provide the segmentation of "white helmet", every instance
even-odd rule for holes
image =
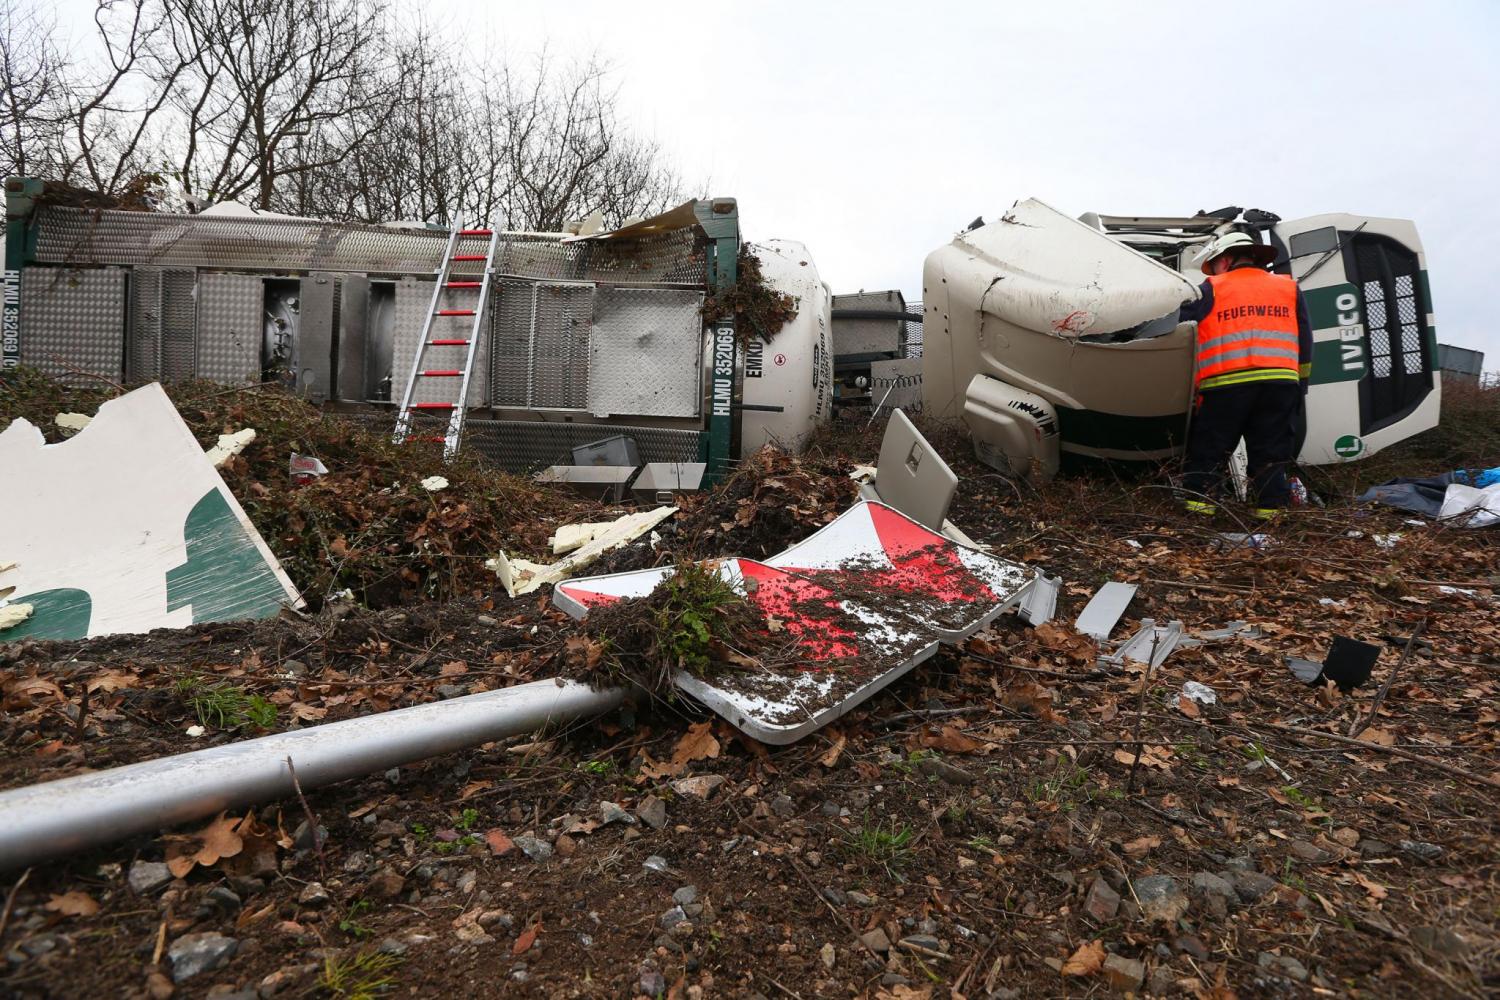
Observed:
[[[1231,252],[1252,258],[1257,266],[1263,267],[1273,262],[1278,254],[1274,247],[1259,243],[1251,236],[1243,232],[1235,231],[1218,236],[1208,246],[1201,260],[1201,270],[1205,273],[1211,273],[1211,265],[1218,257]]]

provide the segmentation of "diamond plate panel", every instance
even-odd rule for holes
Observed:
[[[536,305],[532,339],[531,390],[530,406],[540,408],[583,409],[588,400],[589,352],[595,287],[588,285],[538,284],[535,294]]]
[[[533,282],[507,279],[497,283],[497,296],[493,317],[494,350],[492,368],[493,406],[526,407],[529,402],[530,346],[535,286]]]
[[[392,378],[392,399],[399,402],[403,397],[425,318],[431,303],[435,279],[402,278],[396,284],[395,321]],[[469,407],[485,405],[489,370],[489,346],[484,335],[485,324],[481,329],[481,338],[467,398]],[[412,402],[452,402],[457,394],[460,378],[426,378],[419,380]],[[463,370],[468,348],[460,346],[430,347],[424,355],[423,368],[429,370]],[[472,329],[472,317],[435,317],[430,336],[434,339],[467,339]],[[474,290],[445,289],[439,299],[439,309],[471,309],[477,299]]]
[[[196,311],[196,271],[184,269],[169,269],[162,272],[162,311],[161,377],[166,383],[194,378],[197,370],[196,353],[197,322]]]
[[[126,380],[132,383],[153,381],[160,379],[162,307],[162,273],[160,269],[139,267],[132,270],[129,283],[131,305],[126,372]]]
[[[52,205],[39,209],[37,259],[42,263],[133,265],[261,269],[279,271],[332,271],[402,275],[433,274],[441,264],[448,238],[447,231],[331,223],[313,220],[217,217],[122,211],[99,211]],[[702,285],[706,282],[706,240],[695,227],[632,240],[562,242],[557,238],[506,234],[497,257],[498,273],[542,279]],[[455,275],[474,275],[483,269],[478,261],[457,264]]]
[[[257,276],[204,271],[199,277],[198,327],[196,376],[233,385],[260,382],[262,374],[261,353],[265,304],[263,280]]]
[[[622,433],[637,441],[641,462],[688,462],[698,460],[699,432],[694,430],[621,426],[616,424],[597,424],[478,419],[465,422],[464,449],[477,453],[498,467],[514,472],[526,472],[558,464],[571,464],[572,448]]]
[[[624,415],[684,417],[697,416],[700,410],[703,325],[700,312],[704,296],[694,290],[619,288],[605,286],[597,289],[590,357],[588,408],[595,416]]]
[[[125,359],[124,333],[127,325],[126,272],[122,267],[78,270],[52,267],[33,267],[22,270],[20,362],[67,382],[84,382],[77,372],[101,375],[117,381],[122,378]]]

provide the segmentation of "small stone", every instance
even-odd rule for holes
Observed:
[[[1276,888],[1277,882],[1270,877],[1258,872],[1234,872],[1233,877],[1234,888],[1241,900],[1247,903],[1253,903],[1261,899]]]
[[[882,975],[881,980],[881,985],[894,987],[901,986],[911,986],[911,980],[907,977],[899,973],[891,972],[887,972]]]
[[[644,870],[660,873],[667,873],[669,869],[666,859],[658,855],[647,856],[643,863]]]
[[[1260,952],[1257,957],[1257,965],[1261,968],[1297,981],[1306,981],[1309,975],[1307,970],[1301,962],[1290,956],[1277,955],[1269,952]]]
[[[824,800],[820,806],[820,814],[825,817],[832,818],[838,817],[840,813],[840,806],[835,802],[831,800]]]
[[[383,777],[389,784],[394,785],[400,781],[401,773],[399,767],[393,767],[384,772]]]
[[[576,853],[578,842],[572,837],[566,834],[559,834],[554,845],[556,852],[560,857],[567,858],[572,856]]]
[[[1207,947],[1197,935],[1186,934],[1175,938],[1173,944],[1178,951],[1186,954],[1199,961],[1206,960],[1209,953]]]
[[[664,912],[659,919],[659,924],[665,929],[669,929],[688,918],[680,906],[675,906]]]
[[[941,942],[934,936],[923,934],[916,934],[901,938],[899,944],[903,947],[920,951],[941,952]]]
[[[481,912],[477,921],[482,928],[489,929],[498,926],[509,931],[514,925],[514,919],[512,915],[500,910],[490,910]]]
[[[636,817],[616,803],[609,801],[602,801],[599,806],[599,813],[602,824],[607,825],[618,822],[632,827],[637,821]]]
[[[1120,992],[1139,991],[1145,977],[1145,966],[1139,961],[1127,958],[1118,954],[1110,954],[1104,961],[1102,971],[1112,987]]]
[[[1097,923],[1105,923],[1113,919],[1117,914],[1121,898],[1102,878],[1095,878],[1084,901],[1083,907],[1086,914]]]
[[[476,624],[486,627],[495,627],[499,624],[498,620],[488,615],[481,614],[476,616],[475,620]]]
[[[435,691],[441,700],[450,700],[462,697],[467,693],[466,687],[454,684],[441,684],[436,686]]]
[[[376,824],[373,835],[376,839],[391,838],[400,838],[408,832],[404,824],[388,819],[380,819]]]
[[[917,770],[924,775],[952,785],[971,785],[977,780],[975,776],[966,770],[937,757],[924,757],[917,764]]]
[[[361,851],[356,851],[347,856],[342,866],[342,870],[349,873],[359,873],[370,867],[372,862],[369,854]]]
[[[173,996],[175,989],[170,979],[159,971],[152,971],[147,978],[147,993],[154,1000],[168,1000]]]
[[[1163,964],[1155,968],[1151,974],[1148,988],[1150,993],[1160,996],[1167,996],[1173,992],[1176,976],[1172,970]]]
[[[847,893],[848,900],[856,905],[867,907],[874,905],[874,898],[856,890],[852,890]]]
[[[655,830],[663,830],[667,820],[667,812],[665,802],[653,795],[647,795],[637,806],[635,812],[640,821]]]
[[[177,938],[168,949],[167,957],[171,965],[171,973],[174,983],[181,983],[203,973],[220,969],[228,963],[238,948],[238,940],[216,933],[211,932],[190,934]]]
[[[538,862],[544,862],[550,859],[554,853],[552,845],[533,836],[520,835],[513,838],[514,843],[531,859]]]
[[[794,801],[788,795],[782,794],[772,799],[771,804],[771,810],[777,817],[784,818],[789,818],[795,815],[796,809]]]
[[[316,830],[316,844],[314,838],[314,834],[307,821],[303,820],[295,829],[293,835],[294,847],[299,850],[312,850],[319,844],[326,844],[328,837],[328,830],[320,824]]]
[[[1391,855],[1395,849],[1388,843],[1373,838],[1365,838],[1358,842],[1357,849],[1363,857],[1381,857]]]
[[[1470,948],[1466,940],[1450,929],[1432,926],[1420,926],[1411,929],[1409,935],[1413,943],[1426,950],[1450,957],[1462,957]]]
[[[132,891],[139,895],[150,895],[162,889],[172,881],[173,877],[167,865],[161,862],[137,861],[131,865],[127,877],[128,883]]]
[[[826,900],[833,905],[840,906],[846,905],[848,901],[847,895],[840,889],[836,887],[830,886],[821,890],[821,893]]]
[[[377,952],[398,957],[404,957],[410,949],[408,944],[394,937],[386,937],[378,945]]]
[[[714,791],[724,784],[726,780],[722,775],[695,775],[675,780],[671,783],[671,787],[676,794],[688,797],[706,800],[712,795]]]
[[[1229,898],[1234,897],[1236,891],[1232,883],[1217,875],[1206,872],[1199,872],[1193,876],[1192,883],[1193,890],[1198,894],[1207,896],[1214,895]]]
[[[277,970],[263,977],[257,987],[257,994],[264,1000],[274,996],[298,977],[298,971],[293,967],[288,966]]]
[[[392,869],[384,868],[366,883],[366,893],[377,898],[391,899],[400,895],[405,889],[406,880],[403,876]]]
[[[889,951],[891,946],[888,936],[883,929],[877,927],[861,935],[859,939],[864,946],[876,952],[884,953]]]
[[[835,946],[831,943],[824,943],[819,952],[819,958],[821,962],[826,969],[831,971],[835,966],[837,958]]]
[[[1133,880],[1132,885],[1133,892],[1140,905],[1143,916],[1150,921],[1172,924],[1188,911],[1189,900],[1172,876],[1155,875]]]
[[[1295,839],[1288,844],[1289,851],[1298,858],[1309,863],[1323,863],[1332,860],[1332,854],[1309,842]]]
[[[332,901],[330,895],[320,882],[309,882],[298,894],[297,901],[300,905],[314,909],[319,909],[326,906]]]
[[[476,889],[478,878],[478,873],[473,870],[468,870],[459,876],[455,887],[458,893],[465,895],[472,893]]]
[[[675,903],[679,905],[684,906],[696,903],[698,896],[698,890],[695,886],[689,885],[681,887],[674,891],[672,897]]]
[[[656,997],[665,993],[667,984],[664,977],[654,964],[647,964],[643,963],[640,969],[637,986],[640,992],[650,997]]]
[[[215,905],[232,912],[241,908],[242,904],[241,897],[227,886],[215,886],[210,889],[206,895],[207,900]]]
[[[1423,860],[1434,861],[1441,857],[1444,849],[1438,845],[1427,842],[1406,840],[1402,840],[1397,843],[1401,851]]]
[[[458,940],[466,944],[475,945],[488,944],[493,942],[494,938],[485,931],[477,922],[464,922],[455,928],[454,933]]]

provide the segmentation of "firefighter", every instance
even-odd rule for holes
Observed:
[[[1255,516],[1269,520],[1290,503],[1287,469],[1294,460],[1305,428],[1304,397],[1311,368],[1312,336],[1306,305],[1294,278],[1266,272],[1277,251],[1239,231],[1218,236],[1210,245],[1200,267],[1208,277],[1201,287],[1201,299],[1182,306],[1180,320],[1197,322],[1195,396],[1182,481],[1188,511],[1213,515],[1217,507],[1207,498],[1217,492],[1229,459],[1241,438],[1245,439]]]

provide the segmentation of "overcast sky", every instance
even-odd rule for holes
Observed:
[[[546,43],[557,56],[599,52],[612,62],[629,117],[668,146],[688,179],[739,199],[743,228],[751,238],[785,237],[804,241],[835,292],[896,287],[918,297],[923,258],[977,215],[992,219],[1017,198],[1039,197],[1067,213],[1180,214],[1232,205],[1272,210],[1287,219],[1333,211],[1415,219],[1428,257],[1439,340],[1487,351],[1486,368],[1500,369],[1500,329],[1493,317],[1500,136],[1500,2],[1246,3],[886,2],[623,3],[586,0],[431,0],[421,8],[479,49],[526,59]]]

